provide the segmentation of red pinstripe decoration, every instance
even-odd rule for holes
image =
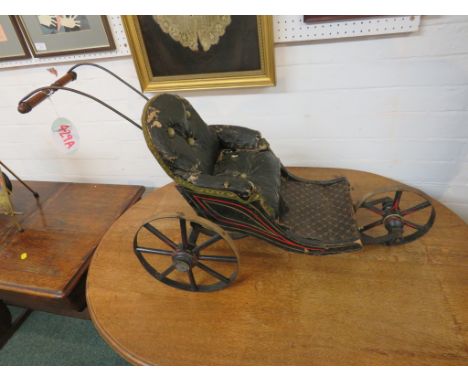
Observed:
[[[254,213],[250,210],[241,205],[236,203],[223,200],[206,197],[194,196],[193,197],[203,210],[208,213],[217,215],[216,219],[227,224],[245,228],[253,230],[261,234],[289,245],[296,247],[313,251],[324,251],[324,248],[320,248],[306,247],[293,242],[289,240],[282,235],[278,232],[276,232],[260,218]],[[222,204],[233,206],[244,210],[271,233],[267,233],[249,225],[243,224],[221,216],[214,211],[210,211],[201,200],[206,200],[211,201]]]

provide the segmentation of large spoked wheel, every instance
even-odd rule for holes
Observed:
[[[12,190],[12,184],[10,180],[6,174],[4,173],[2,173],[3,177],[4,183],[9,191],[11,192]]]
[[[371,193],[364,197],[362,201],[357,204],[356,209],[356,215],[359,225],[362,240],[364,244],[374,244],[397,245],[411,242],[421,237],[429,231],[433,224],[436,216],[435,210],[428,196],[418,190],[408,187],[399,187],[386,189]]]
[[[148,222],[141,226],[134,238],[134,252],[147,272],[157,280],[174,288],[196,292],[209,292],[222,289],[233,283],[238,275],[239,265],[239,256],[234,243],[227,233],[219,227],[208,220],[197,217],[187,217],[179,212],[178,214],[160,216]]]

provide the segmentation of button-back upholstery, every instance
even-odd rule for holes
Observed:
[[[245,199],[257,191],[266,208],[266,212],[276,218],[279,213],[279,197],[281,165],[279,160],[270,150],[267,142],[258,131],[230,125],[207,125],[186,99],[172,94],[161,94],[149,100],[145,107],[142,118],[143,129],[148,146],[168,175],[177,181],[177,177],[198,187],[230,191]]]

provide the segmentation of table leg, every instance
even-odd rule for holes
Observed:
[[[16,331],[28,317],[33,310],[27,309],[18,317],[12,322],[12,317],[10,312],[8,308],[4,302],[0,300],[0,350],[4,346]]]

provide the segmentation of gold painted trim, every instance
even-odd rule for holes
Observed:
[[[240,72],[214,73],[209,74],[168,76],[154,77],[151,72],[150,66],[138,21],[137,16],[122,16],[124,26],[141,87],[144,92],[150,92],[192,90],[220,88],[236,88],[249,87],[272,86],[276,84],[273,32],[273,25],[272,16],[257,16],[259,35],[259,39],[261,66],[260,70]]]

